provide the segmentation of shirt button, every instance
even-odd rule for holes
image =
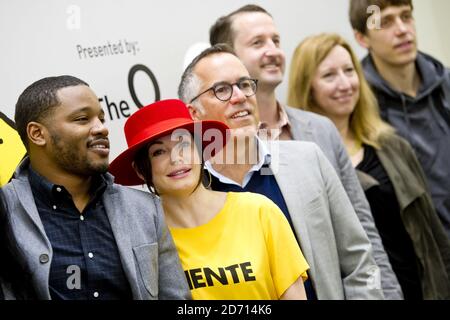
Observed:
[[[57,208],[57,206],[55,205],[53,205],[53,210],[56,210]]]
[[[84,216],[81,215],[80,218],[81,221],[84,221],[85,220]]]
[[[89,252],[88,255],[88,257],[92,259],[94,256],[92,252]]]
[[[99,297],[99,293],[98,292],[94,292],[93,295],[96,299],[97,298]]]
[[[46,254],[42,254],[41,256],[40,254],[39,260],[41,264],[45,264],[49,262],[49,256]]]

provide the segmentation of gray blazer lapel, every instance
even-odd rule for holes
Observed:
[[[103,198],[103,200],[107,215],[116,241],[122,264],[125,274],[129,282],[132,293],[135,300],[141,299],[141,294],[138,283],[136,268],[130,236],[130,232],[132,232],[128,226],[126,210],[123,205],[123,201],[119,197],[118,193],[113,191],[115,190],[107,189]]]
[[[48,285],[50,265],[48,262],[43,268],[39,258],[42,254],[47,254],[51,261],[53,253],[51,244],[47,236],[34,200],[33,194],[27,178],[22,176],[18,179],[13,179],[10,185],[14,190],[5,186],[5,196],[9,196],[13,199],[12,203],[17,206],[9,209],[11,213],[11,222],[14,226],[13,231],[21,252],[22,252],[24,261],[33,274],[33,285],[39,298],[47,300],[51,299]]]
[[[51,243],[46,235],[44,227],[38,211],[35,202],[31,188],[28,180],[24,181],[25,180],[12,179],[12,184],[16,190],[20,190],[21,191],[16,193],[21,195],[17,198],[24,209],[24,213],[28,215],[35,225],[39,231],[42,239],[44,240],[44,243],[47,248],[51,248]]]

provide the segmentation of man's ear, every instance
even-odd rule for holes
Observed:
[[[197,107],[191,104],[187,104],[187,107],[190,113],[191,117],[195,120],[202,120],[202,115],[201,110]]]
[[[27,134],[28,138],[32,144],[43,147],[47,144],[47,140],[49,136],[48,130],[46,128],[43,124],[36,122],[29,122],[27,126]]]
[[[367,35],[364,34],[359,31],[355,30],[354,29],[354,34],[355,38],[359,45],[366,49],[370,50],[370,43]]]

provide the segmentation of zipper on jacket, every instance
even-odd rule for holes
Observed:
[[[400,93],[400,95],[402,103],[402,107],[403,115],[405,122],[407,126],[409,141],[413,141],[413,137],[411,133],[412,128],[411,127],[411,123],[407,107],[406,102],[406,98],[404,94],[402,93]]]

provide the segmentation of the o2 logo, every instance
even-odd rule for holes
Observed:
[[[131,96],[134,102],[138,108],[142,108],[144,106],[137,97],[134,85],[134,79],[137,72],[141,71],[145,73],[149,78],[153,87],[155,95],[155,102],[159,101],[160,99],[160,92],[157,80],[156,78],[150,69],[143,65],[139,64],[134,66],[133,66],[129,72],[128,77],[128,84]]]
[[[158,82],[155,76],[151,70],[143,64],[138,64],[133,66],[130,70],[128,74],[128,85],[130,94],[133,101],[137,108],[139,109],[148,104],[159,101],[161,96],[159,87]],[[130,108],[130,104],[125,100],[120,100],[119,102],[115,102],[114,99],[109,98],[105,95],[99,99],[99,103],[104,103],[104,110],[110,121],[118,120],[123,118],[127,118],[131,116],[132,112]],[[154,101],[147,101],[143,104],[141,100],[139,100],[135,85],[135,77],[138,72],[142,72],[148,77],[149,81],[149,86],[150,90],[154,91]]]

